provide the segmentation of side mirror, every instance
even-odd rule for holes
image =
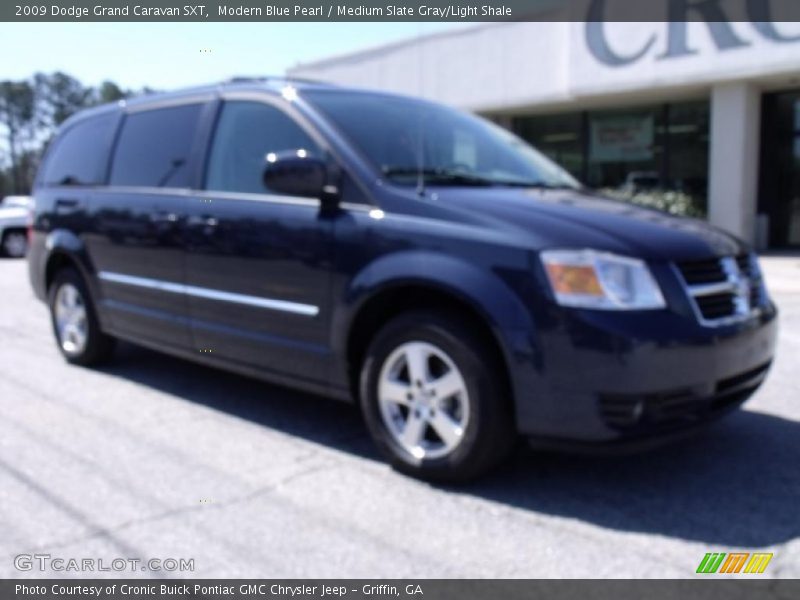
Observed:
[[[327,165],[323,159],[309,154],[303,149],[267,154],[263,176],[263,183],[270,191],[295,196],[318,198],[322,199],[336,193],[335,186],[326,185],[328,172]]]

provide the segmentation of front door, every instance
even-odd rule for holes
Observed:
[[[193,197],[186,224],[186,287],[196,351],[259,369],[326,382],[328,365],[329,281],[333,222],[320,210],[319,199],[280,196],[267,190],[261,181],[267,153],[288,150],[321,151],[319,146],[298,122],[277,105],[254,99],[229,100],[222,102],[207,161],[204,190]]]

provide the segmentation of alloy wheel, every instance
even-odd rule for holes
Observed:
[[[85,349],[88,338],[88,325],[86,305],[78,288],[70,283],[64,283],[57,291],[54,306],[56,329],[61,347],[67,354],[80,354]]]
[[[443,457],[453,452],[461,444],[470,417],[468,392],[464,377],[452,359],[440,348],[427,342],[412,341],[400,345],[387,357],[381,369],[378,384],[378,401],[383,422],[394,440],[402,449],[418,459],[434,459]]]

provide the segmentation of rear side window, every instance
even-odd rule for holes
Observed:
[[[117,112],[83,120],[66,130],[55,142],[51,153],[46,162],[42,180],[45,185],[98,185],[104,183],[109,154],[119,117]]]
[[[202,104],[192,104],[133,113],[126,117],[115,152],[110,181],[110,185],[123,186],[170,187],[189,187],[189,158]]]
[[[206,189],[217,191],[256,193],[268,193],[262,181],[267,154],[290,150],[305,150],[311,153],[319,153],[319,147],[303,129],[290,117],[278,108],[263,103],[247,101],[231,101],[224,104],[217,124],[209,160]]]

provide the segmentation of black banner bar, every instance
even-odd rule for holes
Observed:
[[[790,0],[584,0],[389,0],[383,1],[363,0],[124,0],[4,0],[0,5],[0,21],[21,22],[202,22],[219,21],[242,22],[314,22],[377,21],[451,22],[526,21],[532,20],[555,21],[742,21],[763,22],[800,21],[800,0]]]
[[[724,579],[713,575],[703,579],[687,580],[352,580],[244,580],[222,579],[190,580],[150,580],[77,579],[65,580],[0,580],[0,599],[30,600],[130,600],[134,599],[171,600],[205,599],[210,600],[393,600],[532,600],[536,599],[629,600],[788,600],[800,597],[800,580],[748,579]]]

